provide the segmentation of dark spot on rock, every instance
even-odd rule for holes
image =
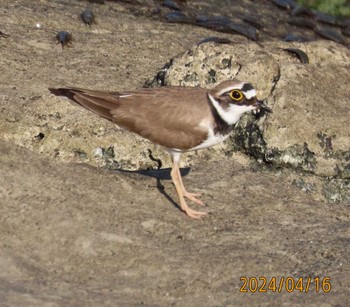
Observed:
[[[275,166],[280,167],[288,167],[294,169],[302,170],[307,171],[313,171],[316,166],[316,162],[315,153],[311,152],[308,148],[307,143],[302,144],[296,144],[291,146],[283,150],[280,150],[275,148],[267,149],[265,156],[266,161],[271,163]]]
[[[230,68],[231,68],[232,64],[232,57],[228,58],[226,58],[222,59],[221,64],[222,62],[222,67],[223,69]]]
[[[87,159],[88,157],[86,153],[87,152],[82,151],[84,150],[77,149],[75,149],[73,150],[74,156],[81,158],[79,159]]]
[[[299,179],[297,180],[293,180],[292,184],[296,186],[304,192],[309,193],[311,193],[315,188],[314,184],[308,183],[306,183],[303,179]]]
[[[154,157],[151,150],[149,148],[148,151],[148,155],[149,153],[148,157],[153,161],[157,163],[157,169],[161,169],[162,165],[162,163],[161,159],[157,158]]]
[[[350,203],[350,180],[335,179],[331,179],[326,181],[323,187],[323,194],[326,199],[331,202],[340,203],[338,202]]]
[[[40,141],[45,137],[44,133],[40,132],[39,134],[34,137],[35,142],[36,141]]]
[[[79,137],[81,135],[79,131],[80,130],[74,129],[73,129],[69,135],[73,137]]]
[[[197,73],[193,72],[192,74],[189,74],[184,77],[184,81],[187,82],[191,82],[198,81],[198,77]]]
[[[107,148],[102,148],[102,154],[104,159],[114,159],[115,157],[114,147],[112,146],[111,146]]]
[[[269,162],[265,160],[266,142],[263,137],[263,135],[257,124],[253,119],[253,116],[245,115],[234,128],[232,135],[230,138],[234,151],[242,151],[253,157],[260,162]]]
[[[216,71],[213,69],[212,69],[208,72],[207,83],[208,84],[215,83],[217,81],[216,76]]]
[[[320,146],[324,149],[325,152],[330,153],[328,152],[333,151],[332,138],[336,137],[334,136],[331,137],[324,133],[321,132],[317,134],[317,138],[318,136]]]
[[[58,112],[54,112],[53,114],[49,114],[49,116],[55,119],[61,119],[61,114]]]
[[[206,38],[205,38],[197,43],[197,45],[201,45],[202,44],[212,42],[212,43],[223,44],[227,44],[231,43],[231,39],[230,41],[229,39],[215,36],[211,36]]]

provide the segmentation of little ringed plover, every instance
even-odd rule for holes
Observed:
[[[192,218],[199,219],[208,213],[193,210],[186,204],[185,197],[200,205],[205,205],[197,197],[201,194],[188,192],[183,185],[179,167],[180,157],[182,153],[209,147],[224,141],[230,133],[243,114],[250,111],[257,112],[261,110],[271,113],[271,109],[256,97],[256,91],[250,83],[233,80],[229,80],[221,83],[209,90],[198,87],[162,87],[142,89],[137,91],[101,91],[77,88],[48,88],[52,93],[58,96],[65,96],[76,103],[125,129],[138,134],[156,144],[163,146],[171,156],[173,164],[171,172],[171,177],[178,195],[181,210]]]

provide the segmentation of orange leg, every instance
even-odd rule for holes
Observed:
[[[185,189],[183,185],[181,176],[178,164],[178,161],[174,160],[172,169],[171,173],[171,177],[176,189],[179,198],[181,210],[185,212],[188,216],[195,219],[199,219],[208,214],[205,212],[196,211],[190,208],[187,204],[184,198],[185,197],[186,197],[195,202],[198,204],[203,205],[203,202],[196,198],[197,194],[192,193],[188,193]]]
[[[187,191],[184,186],[183,183],[179,167],[176,168],[177,172],[177,177],[178,175],[180,185],[183,192],[183,196],[189,199],[199,205],[204,206],[206,205],[199,199],[197,197],[201,196],[201,193],[192,193]]]

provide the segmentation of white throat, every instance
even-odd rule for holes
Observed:
[[[223,109],[217,101],[209,94],[208,93],[209,98],[212,103],[212,104],[218,113],[221,118],[229,125],[233,125],[237,123],[242,115],[246,112],[255,109],[252,106],[240,105],[231,104],[228,108],[229,109]]]

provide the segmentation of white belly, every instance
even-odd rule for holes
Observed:
[[[215,136],[213,129],[211,128],[209,128],[208,133],[208,138],[202,143],[195,147],[190,149],[189,151],[197,150],[207,148],[213,146],[222,142],[229,136],[229,134],[225,135],[217,134]]]

